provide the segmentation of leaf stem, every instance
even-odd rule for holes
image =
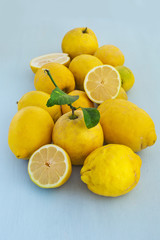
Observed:
[[[50,78],[53,83],[55,87],[58,87],[54,80],[53,79],[51,75],[49,70],[47,69],[45,69],[44,72],[46,72]]]

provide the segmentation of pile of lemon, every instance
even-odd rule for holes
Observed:
[[[17,158],[25,159],[29,159],[28,168],[28,172],[32,181],[39,186],[45,188],[55,188],[60,186],[66,182],[71,175],[72,165],[83,165],[81,172],[81,178],[91,191],[99,195],[116,197],[125,194],[133,189],[138,183],[140,176],[141,158],[135,153],[145,148],[154,144],[156,140],[156,135],[154,123],[148,114],[143,110],[129,101],[126,93],[133,85],[135,80],[132,71],[123,65],[125,60],[124,56],[120,49],[112,45],[105,45],[99,48],[96,36],[92,30],[88,28],[76,28],[66,33],[62,41],[62,49],[63,53],[55,53],[42,56],[35,58],[30,62],[30,66],[35,74],[34,83],[36,90],[26,93],[18,102],[18,111],[12,119],[9,129],[8,142],[11,150]],[[98,105],[98,109],[100,113],[100,122],[95,126],[91,128],[86,127],[83,114],[81,110],[75,110],[76,119],[71,119],[71,108],[67,105],[47,107],[46,104],[51,94],[55,87],[43,69],[48,69],[60,89],[72,96],[79,95],[79,99],[73,103],[74,107],[92,108]]]

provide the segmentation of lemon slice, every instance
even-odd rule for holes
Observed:
[[[40,187],[45,188],[55,188],[60,186],[66,182],[69,178],[71,174],[72,170],[72,168],[70,158],[68,154],[61,148],[56,145],[50,144],[43,146],[33,153],[29,160],[28,167],[28,172],[31,179],[34,183]]]
[[[99,104],[103,102],[108,99],[112,99],[116,98],[120,90],[121,84],[121,80],[120,75],[117,70],[113,67],[109,65],[101,65],[103,66],[98,66],[89,71],[86,76],[84,82],[84,88],[90,100],[94,102],[95,103]]]
[[[42,67],[44,65],[48,63],[53,62],[62,64],[66,66],[68,66],[70,62],[70,56],[69,58],[68,54],[64,53],[52,53],[50,54],[49,54],[37,57],[31,60],[30,65],[31,68],[34,73],[36,73],[38,69]]]

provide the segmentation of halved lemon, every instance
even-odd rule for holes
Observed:
[[[43,146],[33,153],[29,160],[28,167],[28,172],[31,179],[34,183],[40,187],[45,188],[54,188],[58,187],[62,185],[68,180],[70,176],[72,171],[72,167],[69,155],[61,148],[58,146],[53,144],[49,144]]]
[[[89,99],[95,103],[99,104],[103,102],[108,99],[112,99],[116,98],[120,90],[121,84],[121,80],[120,75],[117,70],[113,67],[109,65],[100,65],[102,66],[98,66],[89,71],[85,78],[84,83],[84,87],[85,91],[89,98]]]
[[[40,68],[47,63],[53,62],[62,64],[68,67],[70,62],[70,58],[68,54],[64,53],[53,53],[49,54],[41,56],[35,58],[30,61],[30,66],[33,72],[36,73],[39,68]]]

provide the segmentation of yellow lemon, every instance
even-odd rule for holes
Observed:
[[[70,176],[72,171],[72,167],[69,155],[61,148],[57,146],[52,144],[48,144],[43,146],[33,153],[29,160],[28,167],[28,172],[31,179],[34,183],[40,187],[45,188],[56,188],[62,185],[68,180]]]
[[[52,107],[47,107],[46,104],[48,100],[50,97],[50,95],[44,92],[40,91],[31,91],[27,93],[23,95],[23,96],[18,102],[18,110],[20,110],[25,107],[30,106],[37,106],[42,108],[47,111],[51,116],[53,118],[54,122],[56,122],[58,118],[62,115],[61,112],[61,107],[58,105],[56,105]]]
[[[57,63],[49,63],[44,65],[36,72],[34,80],[34,83],[36,90],[42,91],[47,93],[51,94],[51,93],[55,87],[54,85],[47,74],[47,73],[44,72],[45,69],[48,69],[50,72],[54,80],[60,89],[67,93],[72,91],[75,87],[75,82],[74,77],[71,71],[66,67],[61,64]]]
[[[113,67],[109,65],[104,65],[96,67],[89,71],[85,78],[84,83],[84,88],[86,93],[90,100],[94,102],[95,103],[99,104],[103,102],[107,99],[112,99],[116,98],[119,93],[121,85],[121,81],[120,76],[117,70]]]
[[[79,99],[73,103],[72,102],[72,106],[78,108],[80,106],[85,108],[89,108],[94,107],[94,106],[93,102],[89,101],[91,100],[89,99],[84,91],[76,90],[75,90],[71,92],[67,95],[75,96],[78,95],[79,97]],[[67,105],[62,105],[62,110],[63,114],[64,114],[71,111],[71,108]]]
[[[120,49],[113,45],[105,45],[101,47],[97,49],[97,50],[94,55],[101,60],[103,64],[108,64],[114,66],[116,66],[123,65],[125,60],[124,56]]]
[[[131,89],[134,84],[135,80],[134,76],[131,70],[128,68],[124,66],[117,66],[116,68],[119,73],[121,77],[121,85],[125,91],[127,91]]]
[[[149,115],[142,109],[138,107],[134,104],[128,101],[120,99],[114,99],[112,100],[107,100],[98,107],[101,116],[100,121],[103,129],[105,141],[107,143],[112,143],[123,144],[130,147],[133,151],[137,152],[145,148],[154,144],[156,140],[156,136],[155,127],[153,122]]]
[[[123,88],[121,86],[118,96],[117,95],[116,99],[121,99],[128,100],[128,98],[127,94]]]
[[[64,53],[68,53],[71,58],[73,58],[81,54],[94,54],[98,47],[98,42],[96,36],[92,30],[88,28],[82,27],[78,28],[73,29],[66,33],[62,41],[62,50]]]
[[[137,184],[140,178],[140,173],[141,161],[140,157],[136,154],[128,147],[123,145],[114,144],[110,144],[99,148],[94,151],[87,157],[81,170],[81,178],[83,182],[87,184],[89,190],[97,194],[110,197],[115,197],[126,194],[132,190]]]
[[[94,56],[87,54],[82,54],[74,58],[71,62],[69,66],[69,68],[73,74],[75,78],[76,84],[76,88],[82,90],[84,90],[84,85],[83,87],[85,77],[88,72],[93,68],[97,66],[103,65],[102,64],[102,63],[99,59]]]
[[[81,110],[76,110],[74,114],[78,117],[75,119],[70,119],[71,113],[72,112],[69,112],[61,116],[57,121],[53,130],[53,134],[52,139],[53,139],[53,143],[63,148],[69,155],[71,159],[72,164],[77,165],[82,165],[87,155],[97,148],[103,145],[103,132],[100,123],[98,123],[95,127],[88,129],[85,124],[83,114]]]
[[[30,65],[31,68],[34,73],[36,73],[38,69],[42,67],[44,65],[51,62],[59,63],[64,65],[68,67],[70,62],[70,56],[69,58],[68,54],[62,53],[53,53],[49,54],[37,57],[31,60]]]
[[[16,113],[12,120],[10,124],[8,136],[8,143],[11,150],[17,158],[28,159],[33,153],[37,149],[45,144],[47,144],[51,143],[52,138],[52,134],[54,123],[51,117],[48,112],[43,109],[39,107],[31,106],[22,109]]]

